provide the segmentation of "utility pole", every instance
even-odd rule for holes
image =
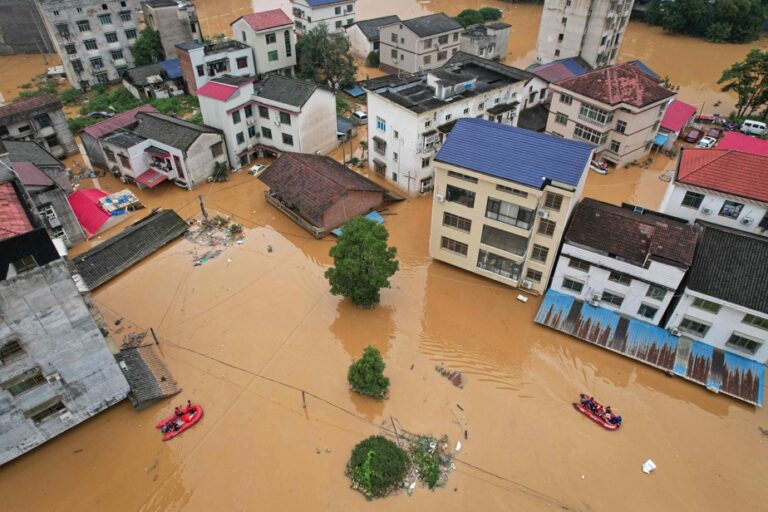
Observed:
[[[198,196],[200,204],[201,212],[203,216],[206,221],[208,219],[208,215],[205,208],[203,195],[202,194],[198,195]]]

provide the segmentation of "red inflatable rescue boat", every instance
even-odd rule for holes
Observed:
[[[156,428],[161,430],[165,434],[162,441],[167,441],[177,436],[197,423],[203,417],[203,408],[198,404],[189,404],[185,409],[177,408],[181,415],[174,414],[161,420],[156,424]]]
[[[604,428],[610,430],[615,430],[619,429],[622,423],[622,418],[609,409],[611,407],[605,408],[591,397],[585,394],[580,394],[580,403],[573,403],[574,408],[600,425]]]

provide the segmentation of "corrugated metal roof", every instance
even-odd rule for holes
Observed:
[[[595,146],[589,144],[478,119],[460,119],[453,128],[436,157],[435,160],[540,189],[546,179],[574,186],[578,184],[590,160]]]

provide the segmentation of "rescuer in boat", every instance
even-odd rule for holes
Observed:
[[[615,425],[620,424],[622,420],[621,416],[614,414],[612,410],[610,405],[606,407],[605,412],[602,416],[603,420],[611,424]]]

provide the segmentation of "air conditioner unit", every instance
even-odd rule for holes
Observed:
[[[249,126],[253,125],[255,121],[253,120],[255,119],[247,119],[246,122],[247,125]]]
[[[600,300],[599,296],[597,295],[592,295],[589,299],[588,301],[589,305],[593,306],[597,306],[599,304]]]
[[[67,411],[59,415],[60,420],[64,422],[68,422],[68,421],[72,420],[73,416],[71,412]]]
[[[677,328],[673,328],[669,330],[670,334],[674,336],[678,336],[682,333]]]
[[[435,197],[436,201],[441,203],[444,202],[445,198],[444,196],[440,194],[436,194]]]
[[[745,217],[739,222],[743,225],[748,226],[753,224],[754,223],[754,219],[750,217]]]
[[[549,215],[549,212],[545,210],[539,209],[536,213],[537,216],[542,219],[548,219]]]
[[[711,208],[705,208],[702,208],[701,213],[704,215],[711,215],[713,212]]]
[[[533,282],[530,280],[524,280],[522,283],[521,287],[528,290],[532,289],[533,285]]]
[[[46,376],[46,380],[51,384],[58,382],[61,380],[60,374],[58,373],[53,373],[53,374]]]

